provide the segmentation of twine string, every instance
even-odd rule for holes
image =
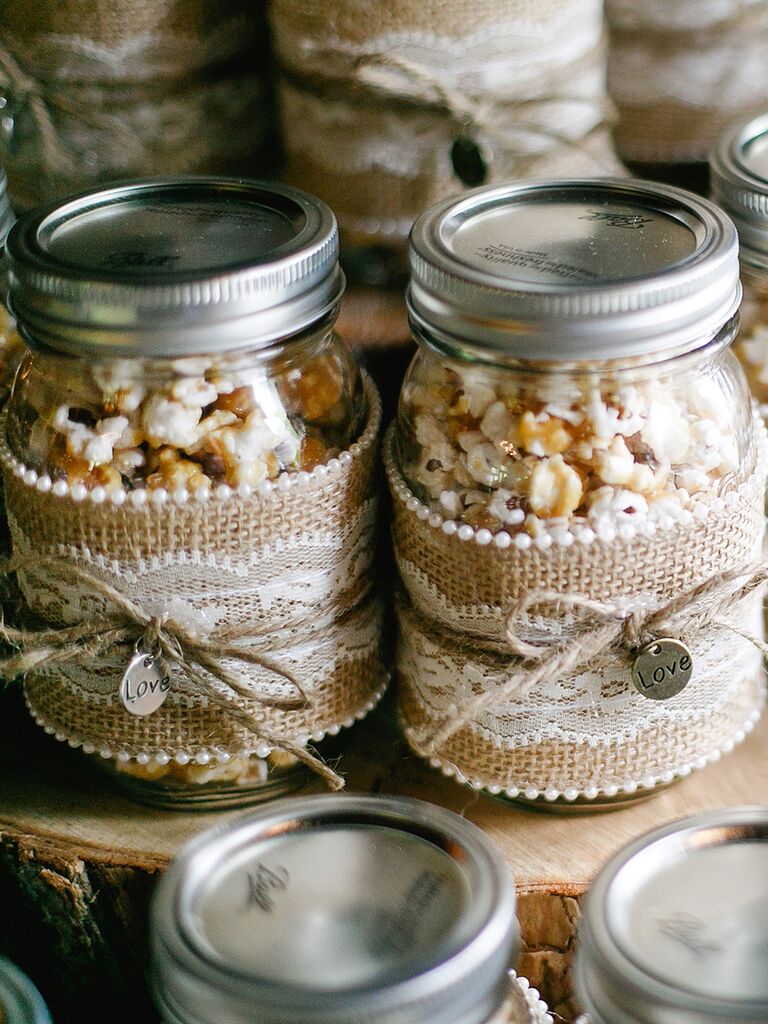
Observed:
[[[608,648],[631,658],[639,648],[665,635],[690,642],[717,625],[748,641],[767,656],[768,644],[758,635],[728,618],[728,614],[768,583],[768,562],[755,562],[719,573],[677,596],[655,611],[629,611],[620,605],[595,600],[578,593],[566,594],[543,590],[529,592],[508,612],[505,623],[505,653],[512,653],[512,660],[501,682],[467,698],[462,704],[416,734],[415,739],[430,755],[477,717],[510,700],[524,698],[543,681],[585,669]],[[551,644],[536,645],[524,641],[516,631],[521,616],[534,607],[577,610],[584,613],[582,629],[566,641],[558,640]]]
[[[269,745],[290,753],[307,765],[334,789],[343,788],[343,779],[311,751],[266,729],[263,723],[239,704],[237,698],[254,701],[263,707],[287,711],[305,708],[311,704],[310,699],[295,676],[276,660],[258,649],[241,647],[232,641],[246,634],[242,626],[231,632],[213,632],[203,637],[169,615],[153,615],[108,583],[76,565],[57,558],[38,555],[27,558],[14,557],[0,564],[2,573],[23,572],[26,567],[46,571],[56,578],[86,587],[105,601],[110,608],[108,614],[65,627],[15,628],[0,622],[0,637],[16,651],[0,659],[0,676],[5,680],[56,665],[87,663],[122,644],[138,643],[144,650],[157,651],[197,685],[211,704],[224,710],[249,731]],[[238,659],[249,664],[258,665],[288,682],[296,692],[295,696],[278,697],[253,690],[224,664],[225,659]],[[267,633],[255,626],[246,633],[249,638],[268,637]],[[224,693],[212,684],[212,676],[226,687]]]
[[[392,71],[405,77],[411,87],[408,95],[417,101],[441,108],[448,113],[462,132],[470,136],[478,130],[508,149],[502,141],[511,124],[517,129],[522,129],[563,146],[579,150],[589,156],[597,166],[604,170],[604,164],[589,151],[580,139],[571,137],[537,119],[522,120],[518,115],[512,120],[510,114],[519,115],[524,109],[559,103],[581,104],[597,112],[599,125],[612,123],[615,118],[615,109],[608,97],[567,96],[558,94],[542,94],[505,101],[488,94],[476,99],[465,92],[448,87],[436,79],[432,73],[415,62],[390,54],[376,53],[359,56],[354,65],[354,75],[360,83],[386,97],[404,92]]]

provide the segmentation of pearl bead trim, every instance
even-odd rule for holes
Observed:
[[[151,763],[166,765],[172,761],[180,765],[195,764],[203,766],[213,762],[225,764],[235,757],[249,757],[253,755],[263,760],[273,752],[273,748],[265,744],[257,744],[252,748],[244,748],[234,751],[219,747],[207,748],[146,751],[114,750],[108,747],[99,748],[89,741],[76,737],[69,737],[57,729],[31,708],[27,700],[27,707],[37,725],[60,742],[65,742],[71,749],[80,749],[87,755],[97,754],[105,760],[116,760],[121,763],[127,763],[133,760],[144,765]],[[308,734],[300,734],[288,739],[291,743],[303,747],[311,742],[317,743],[329,736],[334,736],[365,718],[379,703],[388,687],[386,683],[374,693],[370,701],[363,707],[343,721]]]
[[[760,717],[760,711],[752,711],[745,724],[735,734],[710,752],[677,769],[670,770],[660,775],[646,777],[640,780],[626,779],[597,786],[582,782],[568,782],[560,788],[551,787],[541,790],[522,780],[517,786],[503,786],[467,776],[452,762],[434,755],[427,758],[431,767],[440,771],[443,775],[477,791],[483,790],[494,796],[504,796],[511,799],[542,800],[553,802],[561,797],[569,803],[581,798],[592,801],[601,796],[611,798],[623,795],[631,795],[642,789],[652,789],[660,785],[671,783],[677,778],[685,778],[692,773],[720,760],[722,754],[728,754],[753,731]],[[418,754],[418,747],[413,740],[414,730],[406,729],[405,734]]]
[[[667,531],[679,526],[688,526],[696,520],[702,523],[711,513],[720,514],[728,507],[735,508],[756,479],[762,479],[768,471],[768,432],[761,418],[755,414],[759,448],[754,473],[737,488],[727,492],[722,498],[714,494],[693,503],[691,509],[682,509],[678,520],[666,515],[658,522],[638,519],[638,524],[625,524],[617,529],[609,526],[594,529],[584,522],[571,522],[567,527],[559,521],[540,520],[541,532],[534,538],[526,532],[511,534],[505,530],[494,534],[486,528],[476,528],[469,524],[446,518],[423,503],[415,496],[403,478],[394,456],[394,423],[387,430],[383,445],[383,460],[392,495],[420,520],[463,542],[473,541],[481,547],[492,545],[501,550],[512,547],[521,552],[532,550],[546,551],[554,547],[568,548],[574,544],[589,546],[598,540],[610,544],[617,540],[630,541],[639,536],[652,537],[659,531]]]
[[[28,487],[79,503],[88,500],[97,506],[108,502],[117,507],[125,506],[137,510],[159,508],[169,503],[184,507],[191,501],[203,505],[211,501],[226,503],[234,499],[248,500],[253,497],[269,499],[275,494],[326,486],[346,470],[375,444],[381,423],[381,402],[375,386],[367,373],[361,370],[368,407],[368,413],[366,426],[358,441],[335,457],[309,471],[285,471],[272,481],[266,480],[253,487],[241,484],[236,490],[225,484],[198,487],[194,492],[183,488],[170,492],[164,488],[126,490],[123,486],[110,491],[99,485],[90,491],[80,482],[70,483],[66,480],[53,481],[48,474],[39,474],[14,456],[7,443],[7,411],[0,419],[0,462]]]
[[[552,1024],[553,1018],[549,1012],[547,1004],[541,999],[539,991],[531,985],[528,979],[517,974],[514,970],[509,970],[510,983],[520,992],[529,1010],[529,1017],[528,1024]]]

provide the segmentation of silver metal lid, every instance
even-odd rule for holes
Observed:
[[[407,298],[413,325],[439,347],[470,349],[479,358],[536,361],[624,358],[660,354],[697,347],[709,340],[736,311],[740,300],[736,233],[730,219],[714,205],[678,188],[643,181],[593,179],[568,181],[520,182],[477,189],[436,205],[417,220],[411,232],[411,282]]]
[[[11,962],[0,956],[0,1021],[4,1024],[51,1024],[51,1019],[41,995],[26,975]]]
[[[81,194],[22,216],[8,238],[12,307],[28,340],[65,352],[103,356],[176,356],[261,347],[302,330],[328,313],[340,299],[344,283],[338,264],[337,222],[328,206],[313,197],[283,185],[222,178],[165,178],[125,183]]]
[[[742,260],[761,269],[768,269],[768,113],[741,122],[720,137],[710,159],[712,194],[734,220],[739,234]]]
[[[280,801],[259,812],[197,838],[171,866],[158,885],[152,907],[153,986],[164,1019],[175,1024],[211,1024],[258,1020],[263,1024],[449,1024],[482,1024],[505,1000],[508,970],[517,958],[519,938],[513,885],[500,854],[480,830],[451,812],[423,802],[401,798],[329,795]]]
[[[730,1024],[737,1022],[765,1022],[768,1017],[768,807],[722,809],[677,821],[638,840],[616,856],[599,875],[586,900],[575,969],[577,995],[594,1024]]]

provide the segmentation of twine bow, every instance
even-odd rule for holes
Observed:
[[[530,591],[510,611],[505,622],[506,648],[514,657],[501,683],[472,696],[427,728],[419,731],[414,738],[432,754],[467,724],[506,701],[525,697],[544,679],[557,678],[583,668],[608,649],[631,658],[639,647],[663,636],[669,636],[689,641],[717,625],[747,640],[764,654],[768,654],[768,645],[758,636],[727,618],[727,612],[758,591],[768,582],[768,564],[760,561],[719,573],[688,591],[684,591],[661,608],[654,611],[628,611],[618,605],[594,600],[578,593],[566,594],[549,591]],[[515,630],[519,620],[529,609],[541,606],[576,609],[587,613],[583,628],[568,640],[541,645],[524,642]]]
[[[106,600],[111,610],[109,614],[66,627],[16,628],[0,623],[0,637],[18,651],[0,659],[0,674],[5,680],[53,665],[86,663],[118,645],[139,642],[143,650],[160,653],[172,665],[187,675],[202,691],[210,704],[222,709],[251,733],[271,746],[288,752],[307,765],[333,789],[343,788],[343,779],[317,756],[305,748],[274,734],[238,703],[237,697],[256,702],[263,707],[289,711],[307,707],[311,701],[292,673],[262,651],[240,646],[236,640],[269,635],[251,624],[202,637],[169,615],[153,615],[105,581],[75,565],[60,559],[38,555],[27,559],[15,557],[0,565],[3,573],[19,572],[29,567],[48,571],[57,578],[83,585]],[[255,692],[224,664],[225,659],[235,659],[264,668],[288,681],[296,692],[295,696],[277,697]],[[227,688],[223,693],[212,684],[212,676]]]
[[[510,116],[511,111],[517,114],[527,108],[559,103],[582,104],[596,112],[598,126],[615,120],[615,109],[607,97],[566,96],[555,94],[544,94],[504,101],[490,95],[476,98],[464,92],[447,87],[436,79],[430,71],[409,60],[389,54],[367,54],[358,58],[354,66],[354,74],[360,83],[384,95],[404,94],[397,76],[405,77],[410,87],[408,95],[421,102],[437,106],[446,111],[465,135],[470,136],[478,130],[498,142],[513,122],[515,129],[522,129],[532,134],[586,154],[603,171],[616,169],[606,167],[580,141],[543,123],[540,118],[535,120],[517,118],[512,122]],[[533,158],[539,154],[526,154]]]

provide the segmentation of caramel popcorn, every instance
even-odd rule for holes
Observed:
[[[167,369],[157,383],[133,360],[117,359],[98,365],[78,379],[52,382],[40,379],[27,384],[26,440],[21,445],[32,457],[31,464],[54,481],[64,479],[90,488],[104,487],[107,493],[140,488],[196,493],[224,483],[232,488],[253,487],[286,471],[309,470],[333,457],[347,442],[352,414],[344,389],[344,372],[333,356],[324,352],[278,374],[264,364],[230,368],[211,359],[179,359],[171,367],[179,376],[169,376]]]
[[[405,386],[413,440],[402,462],[418,496],[447,518],[496,532],[526,533],[534,540],[541,537],[544,523],[565,527],[576,522],[603,535],[649,522],[648,529],[686,519],[693,501],[705,494],[717,495],[722,479],[740,469],[737,444],[718,383],[703,374],[675,388],[660,381],[577,387],[573,382],[550,383],[543,377],[530,387],[475,368],[459,368],[434,361],[424,361]]]

